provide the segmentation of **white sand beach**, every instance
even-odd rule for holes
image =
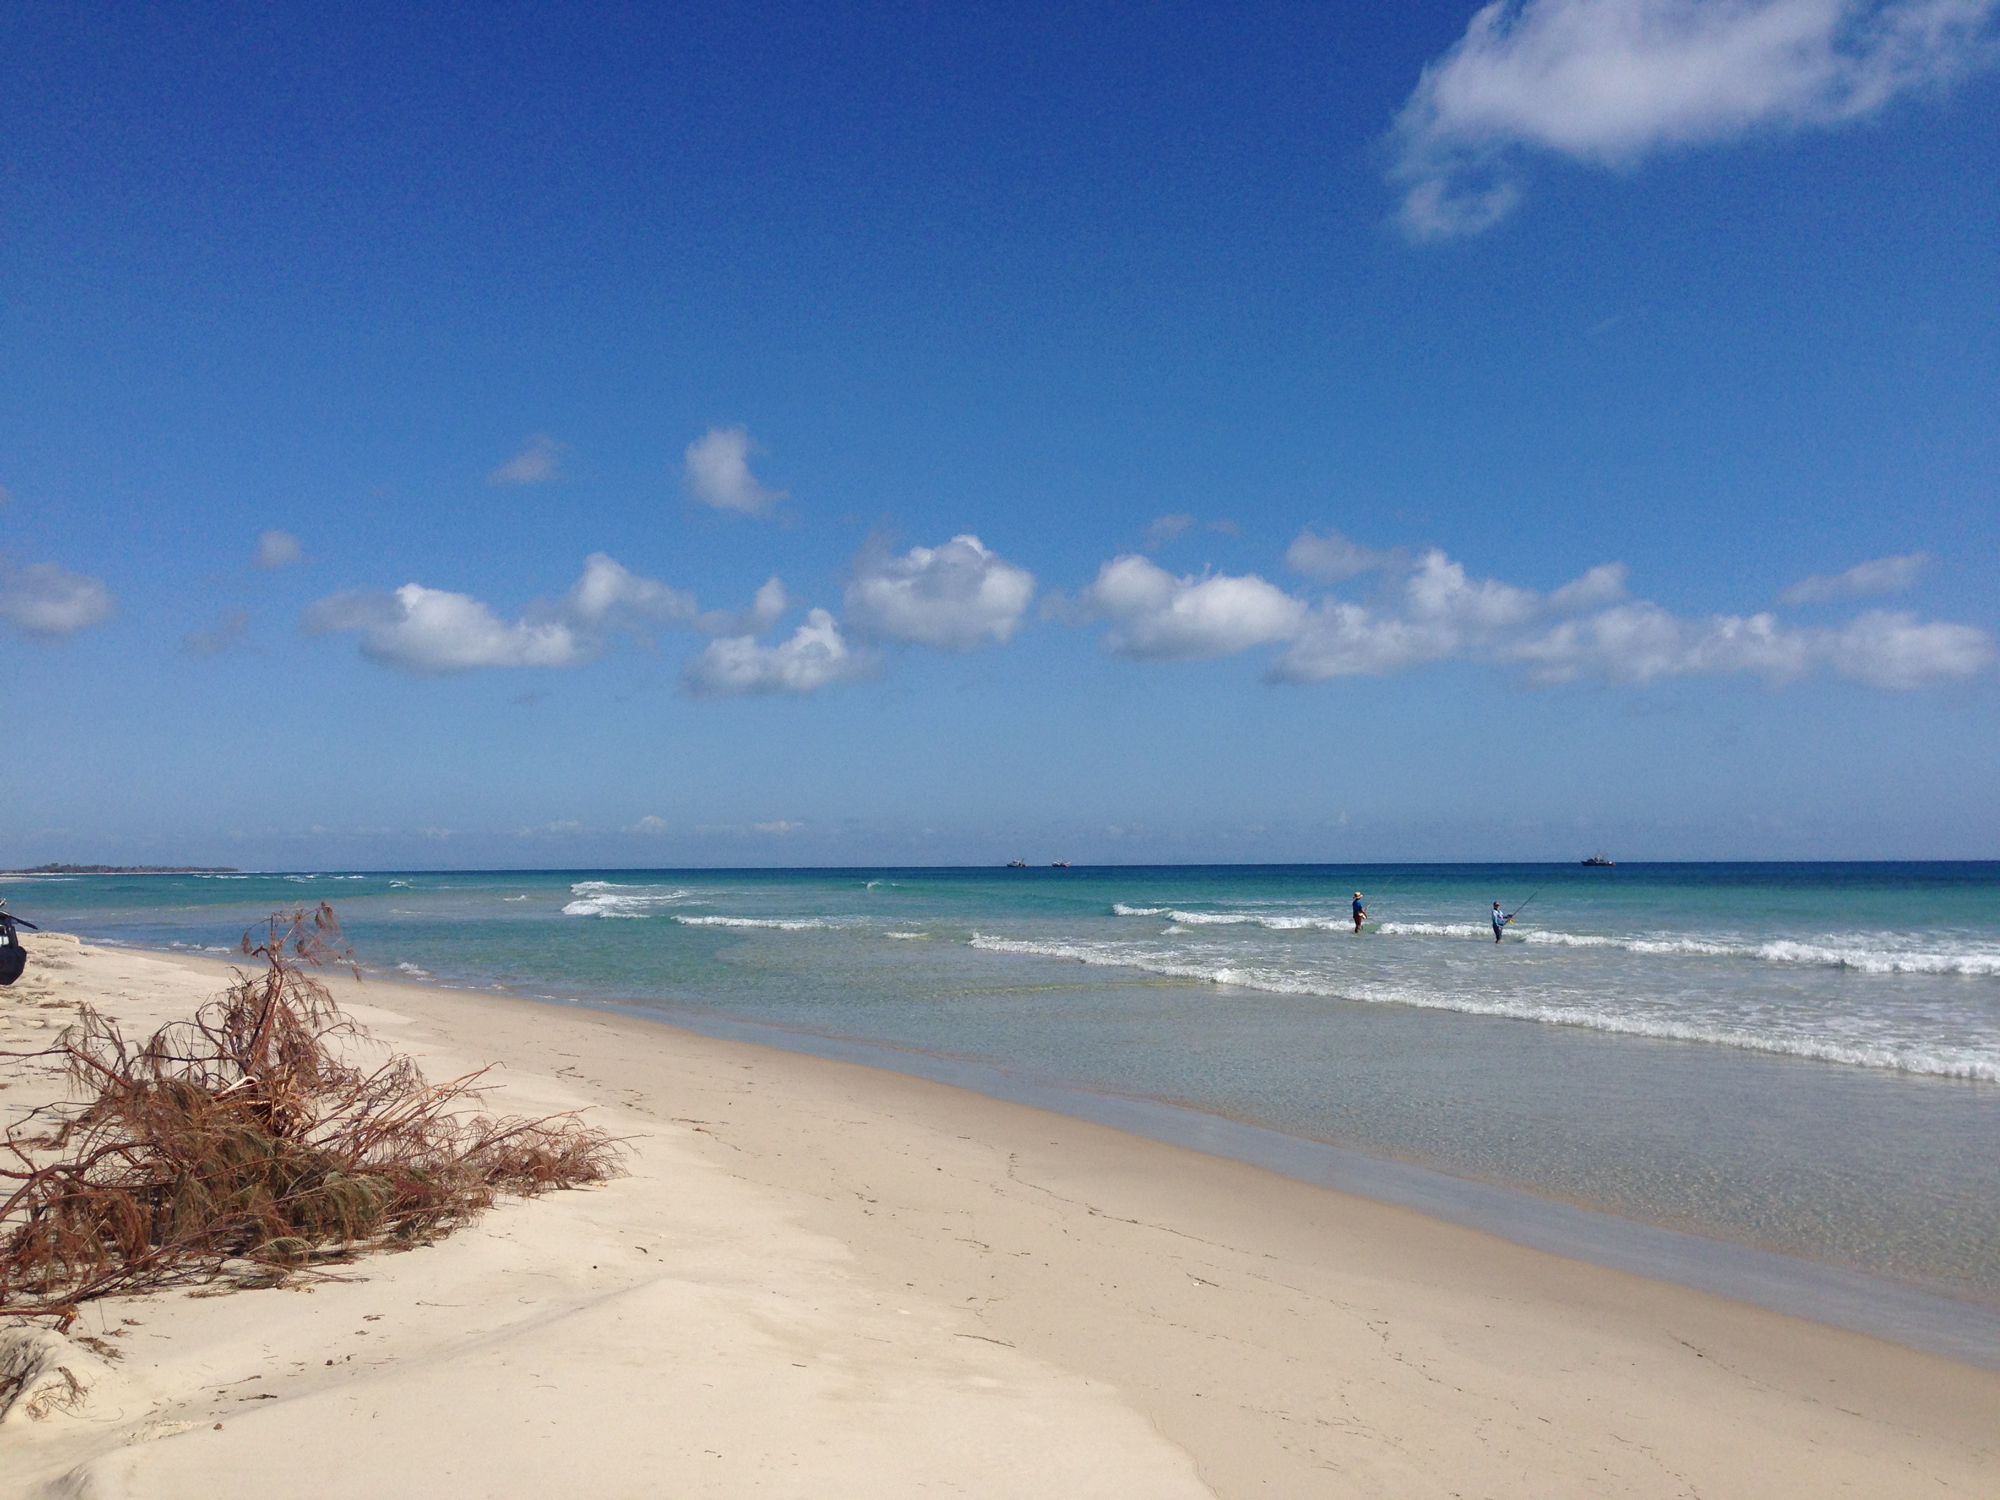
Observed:
[[[107,1362],[73,1341],[60,1356],[91,1388],[77,1410],[35,1416],[18,1400],[0,1423],[0,1489],[24,1496],[695,1496],[1772,1496],[1993,1494],[2000,1485],[2000,1373],[1507,1243],[1474,1231],[1079,1121],[894,1073],[692,1034],[642,1019],[484,994],[339,979],[334,992],[377,1036],[442,1078],[496,1062],[494,1107],[517,1113],[589,1106],[592,1120],[628,1140],[628,1175],[608,1185],[511,1202],[431,1247],[357,1261],[342,1280],[220,1295],[176,1293],[92,1302],[71,1332],[123,1353]],[[0,1051],[27,1052],[87,1000],[139,1035],[218,991],[227,966],[38,936],[24,981],[0,995]],[[11,1113],[53,1095],[45,1066],[6,1058],[0,1102]]]

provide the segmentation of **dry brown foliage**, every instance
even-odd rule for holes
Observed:
[[[569,1114],[526,1120],[470,1112],[484,1071],[432,1085],[409,1057],[395,1056],[368,1067],[352,1059],[383,1051],[339,1006],[311,970],[331,962],[353,967],[330,906],[273,914],[259,942],[246,933],[241,950],[264,965],[262,972],[243,971],[220,997],[133,1048],[113,1023],[88,1008],[51,1050],[64,1060],[79,1101],[35,1111],[6,1132],[0,1173],[0,1313],[73,1318],[78,1304],[94,1297],[230,1277],[269,1284],[330,1257],[421,1242],[472,1218],[504,1193],[527,1194],[599,1181],[617,1173],[618,1143]]]

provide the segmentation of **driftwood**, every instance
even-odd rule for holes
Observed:
[[[8,1129],[0,1156],[0,1313],[50,1318],[66,1328],[82,1302],[102,1296],[229,1279],[239,1284],[270,1284],[360,1251],[408,1246],[446,1232],[490,1207],[497,1197],[597,1182],[617,1173],[618,1144],[569,1113],[539,1118],[500,1118],[473,1111],[485,1070],[433,1085],[410,1058],[385,1053],[336,1003],[312,970],[330,963],[354,968],[330,906],[276,913],[241,948],[262,970],[240,969],[224,994],[134,1048],[111,1021],[87,1008],[48,1052],[66,1064],[76,1102],[43,1107]]]

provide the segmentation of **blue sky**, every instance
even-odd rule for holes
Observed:
[[[2000,609],[2000,5],[1991,0],[1531,0],[1399,7],[735,6],[703,14],[595,7],[13,7],[0,24],[0,636],[8,673],[0,858],[326,867],[1575,858],[1993,857],[2000,854]]]

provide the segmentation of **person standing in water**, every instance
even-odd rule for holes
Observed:
[[[1355,891],[1352,906],[1352,912],[1355,934],[1359,935],[1364,921],[1367,915],[1363,902],[1362,892]]]
[[[1493,904],[1491,918],[1493,931],[1496,944],[1502,941],[1503,927],[1512,921],[1512,914],[1502,914],[1499,904],[1496,900]]]

